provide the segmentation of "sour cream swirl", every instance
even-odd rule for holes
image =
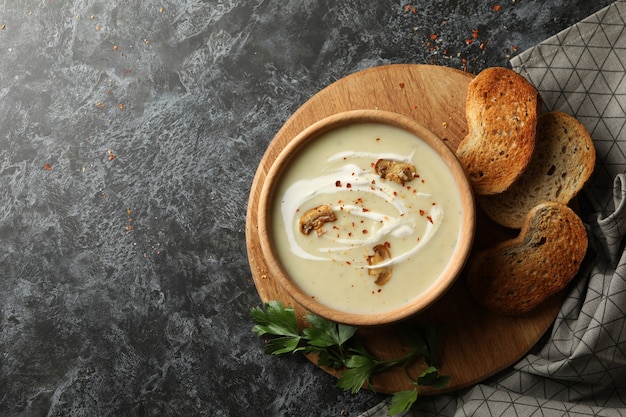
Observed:
[[[399,263],[415,254],[428,243],[437,232],[445,216],[442,206],[432,203],[431,194],[419,191],[419,178],[404,185],[382,179],[367,163],[356,164],[355,161],[371,161],[369,165],[381,158],[410,163],[414,154],[407,155],[353,151],[343,151],[328,157],[327,162],[346,162],[331,172],[296,181],[287,188],[281,199],[281,214],[291,252],[300,258],[316,261],[334,261],[347,263],[356,268],[378,268]],[[324,226],[327,232],[312,239],[324,239],[325,244],[312,249],[303,244],[297,227],[300,215],[309,208],[316,206],[321,197],[343,221],[335,225],[329,223]],[[370,250],[375,244],[401,239],[414,242],[409,245],[401,245],[404,249],[400,254],[393,250],[391,258],[374,266],[369,266],[365,256],[354,256],[354,252],[364,253]],[[352,224],[356,223],[371,225],[362,233],[335,233],[334,228],[340,228],[342,224]]]

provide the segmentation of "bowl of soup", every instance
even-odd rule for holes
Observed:
[[[361,326],[388,324],[416,315],[438,300],[457,279],[470,253],[475,231],[475,206],[470,184],[465,173],[453,152],[443,141],[415,120],[399,114],[377,110],[354,110],[330,116],[308,127],[285,146],[269,169],[259,197],[258,220],[259,243],[270,274],[293,299],[310,312],[336,322]]]

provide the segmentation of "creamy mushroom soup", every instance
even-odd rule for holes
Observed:
[[[453,177],[442,158],[424,142],[405,130],[382,124],[364,123],[338,128],[315,139],[288,166],[275,192],[272,226],[277,255],[286,273],[308,294],[327,306],[342,311],[356,313],[381,313],[400,307],[428,289],[444,270],[452,257],[458,240],[462,207],[460,194]]]

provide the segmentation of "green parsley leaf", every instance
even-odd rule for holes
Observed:
[[[354,355],[345,360],[345,365],[348,369],[344,370],[338,381],[338,387],[348,390],[353,393],[358,392],[366,382],[371,382],[370,380],[376,369],[378,362],[367,356]]]
[[[428,325],[419,328],[406,324],[402,328],[402,333],[406,341],[417,351],[421,354],[427,365],[432,366],[438,365],[439,340],[442,331],[442,327]]]
[[[267,340],[265,347],[265,353],[277,355],[296,352],[303,349],[303,348],[299,346],[301,339],[300,337],[285,336],[283,337],[278,337],[272,338]]]
[[[356,327],[341,324],[330,321],[315,315],[307,315],[307,320],[312,326],[304,329],[303,332],[308,339],[310,344],[317,347],[343,346],[355,333],[357,329]]]
[[[320,349],[308,347],[306,350],[310,352],[315,351],[318,355],[317,365],[321,366],[326,366],[335,369],[339,369],[343,367],[345,358],[337,349]]]
[[[429,326],[425,326],[422,330],[423,334],[426,339],[429,351],[428,357],[425,357],[425,360],[428,365],[437,366],[439,365],[439,357],[441,334],[443,331],[443,326],[437,326],[431,325]]]
[[[445,388],[450,380],[450,376],[440,375],[438,370],[435,366],[430,366],[420,374],[418,378],[417,383],[422,386],[430,386],[434,388]]]
[[[265,311],[259,307],[255,307],[251,311],[252,320],[256,323],[252,330],[259,336],[263,336],[267,334],[278,336],[300,336],[300,332],[295,315],[294,308],[284,308],[281,302],[275,301],[271,301],[265,304]]]
[[[266,353],[277,355],[294,352],[304,349],[300,344],[302,339],[293,308],[284,308],[281,302],[271,301],[265,305],[265,310],[258,307],[252,308],[250,314],[255,325],[252,330],[260,337],[268,335],[273,336],[268,341],[265,348]]]
[[[388,415],[390,416],[398,414],[409,410],[416,401],[418,396],[418,391],[416,387],[412,390],[400,391],[393,394],[388,409]]]

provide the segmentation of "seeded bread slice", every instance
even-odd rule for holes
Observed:
[[[585,228],[579,217],[566,205],[556,202],[545,202],[533,208],[528,214],[518,237],[498,244],[493,247],[480,252],[469,261],[467,281],[472,295],[479,304],[496,313],[506,315],[517,315],[525,313],[535,308],[548,297],[563,289],[577,273],[585,256],[588,244]]]
[[[578,194],[592,174],[595,166],[596,154],[592,140],[586,129],[576,118],[561,112],[552,112],[539,115],[537,130],[537,141],[533,157],[527,169],[511,187],[502,193],[494,195],[477,197],[478,202],[487,215],[499,224],[512,228],[520,228],[527,213],[531,208],[544,201],[555,201],[567,204]]]
[[[507,189],[523,173],[531,159],[535,147],[536,127],[539,108],[539,93],[524,77],[509,69],[500,67],[493,67],[481,71],[469,84],[466,106],[466,116],[469,132],[459,145],[456,152],[457,156],[464,168],[477,195],[489,195],[499,193]]]

